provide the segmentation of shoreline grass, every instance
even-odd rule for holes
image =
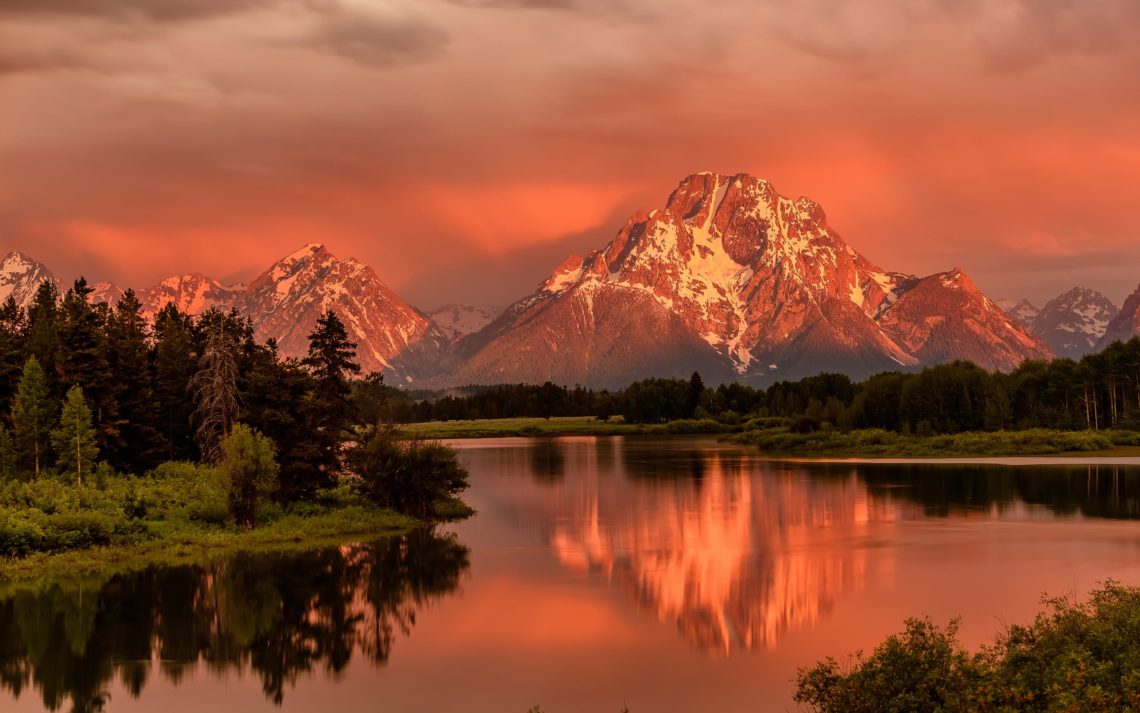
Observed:
[[[549,419],[535,418],[517,418],[437,421],[398,425],[400,432],[406,436],[429,439],[469,439],[507,437],[646,435],[690,435],[730,433],[741,429],[737,426],[726,425],[711,419],[690,419],[658,424],[625,423],[619,416],[603,422],[595,417],[553,417]]]
[[[1105,457],[1140,456],[1140,433],[1129,431],[1086,431],[1076,432],[1045,429],[1030,429],[1017,431],[977,432],[926,436],[906,435],[879,429],[867,429],[848,431],[823,430],[810,433],[794,433],[785,428],[751,430],[725,437],[726,442],[755,446],[766,454],[803,457],[820,456],[843,456],[853,458],[943,458],[966,457],[1071,456]]]
[[[149,536],[144,540],[54,552],[35,552],[22,557],[0,557],[0,595],[7,587],[18,585],[39,587],[62,582],[101,578],[158,565],[175,566],[202,563],[224,556],[241,552],[297,551],[336,545],[360,538],[372,539],[403,534],[426,523],[390,510],[351,506],[314,514],[286,514],[274,521],[248,530],[230,526],[222,527],[204,523],[149,522]],[[464,512],[454,505],[451,512]]]

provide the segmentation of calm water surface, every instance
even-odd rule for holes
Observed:
[[[510,439],[458,442],[474,484],[466,497],[480,514],[463,524],[401,538],[301,554],[235,557],[208,566],[155,570],[119,577],[103,585],[21,593],[0,601],[0,711],[78,710],[244,713],[260,710],[358,712],[391,711],[522,713],[537,703],[548,713],[694,711],[797,710],[791,698],[794,671],[828,655],[870,648],[912,614],[963,618],[962,638],[971,647],[989,639],[1003,623],[1028,621],[1043,593],[1084,592],[1106,577],[1140,585],[1140,466],[781,463],[762,460],[751,451],[702,439],[564,438],[555,440]]]

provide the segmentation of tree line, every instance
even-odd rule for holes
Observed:
[[[715,419],[729,424],[757,418],[791,419],[795,428],[812,431],[829,424],[839,429],[878,428],[904,433],[933,434],[1039,428],[1067,430],[1140,429],[1140,337],[1078,359],[1028,360],[1010,373],[990,372],[964,360],[913,371],[884,372],[857,383],[843,374],[827,373],[759,388],[735,382],[708,388],[696,373],[689,379],[644,379],[614,391],[561,386],[548,382],[541,385],[515,384],[467,387],[440,393],[399,391],[377,382],[360,381],[353,385],[353,399],[372,419],[397,423],[496,418],[590,416],[603,420],[619,414],[628,422],[656,423],[682,419]]]
[[[167,460],[219,464],[234,482],[231,497],[238,523],[252,524],[257,501],[271,494],[284,504],[308,499],[318,490],[332,484],[352,453],[343,448],[359,421],[350,383],[359,373],[354,347],[340,319],[332,311],[319,317],[304,359],[281,358],[274,340],[256,343],[252,323],[237,313],[211,309],[197,318],[167,304],[150,323],[144,316],[137,296],[129,289],[114,307],[89,300],[92,290],[81,277],[63,296],[52,282],[42,282],[29,309],[22,309],[10,298],[0,309],[0,476],[30,479],[62,474],[78,485],[102,474],[145,474]],[[394,444],[390,434],[372,430],[361,439],[380,438],[378,449],[388,454],[387,465],[412,452]],[[446,488],[461,487],[451,461],[436,452],[432,457],[445,467]],[[387,498],[385,473],[374,472],[366,487]],[[352,459],[367,468],[381,459],[375,452],[371,461],[362,455]]]

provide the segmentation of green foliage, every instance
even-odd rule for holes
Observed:
[[[24,462],[31,468],[37,478],[47,458],[49,430],[51,426],[56,409],[49,392],[45,373],[36,357],[32,356],[25,362],[13,406],[12,420],[17,442]]]
[[[279,468],[275,458],[275,448],[273,442],[247,425],[239,423],[235,425],[230,433],[221,444],[223,454],[220,467],[228,479],[230,505],[235,521],[239,526],[252,527],[256,520],[258,507],[276,491]]]
[[[364,431],[348,456],[350,468],[361,478],[364,491],[373,502],[416,517],[434,517],[438,504],[449,500],[467,488],[467,472],[460,463],[456,450],[437,442],[414,439],[403,439],[395,429],[388,427],[374,427]]]
[[[76,483],[82,485],[84,474],[91,475],[94,463],[99,451],[96,441],[96,432],[92,422],[92,414],[87,404],[81,387],[74,386],[69,389],[60,417],[59,426],[51,433],[52,443],[57,454],[57,465],[66,476],[74,475]]]
[[[798,671],[795,701],[808,704],[821,713],[877,713],[881,711],[972,711],[978,699],[971,693],[980,682],[981,673],[976,659],[961,649],[957,639],[958,621],[952,621],[943,629],[927,619],[907,619],[903,633],[890,636],[866,659],[858,652],[848,669],[843,667],[834,659],[829,658],[812,668]]]
[[[1043,455],[1103,451],[1113,447],[1115,441],[1107,432],[1075,432],[1035,429],[1020,431],[974,432],[945,435],[905,435],[881,429],[864,429],[845,433],[832,430],[797,432],[794,428],[779,427],[749,430],[729,439],[753,445],[770,452],[814,454],[833,453],[860,456],[991,456]],[[1126,434],[1116,431],[1116,438],[1123,442],[1140,441],[1140,434]]]
[[[858,653],[846,667],[831,658],[798,673],[796,700],[820,712],[1028,710],[1051,711],[1111,711],[1134,710],[1140,705],[1140,650],[1134,644],[1140,637],[1140,589],[1109,582],[1080,604],[1070,597],[1045,599],[1046,610],[1030,625],[1012,625],[997,636],[995,643],[975,655],[964,650],[957,640],[957,620],[942,628],[925,619],[908,619],[904,633],[889,636],[868,658]]]

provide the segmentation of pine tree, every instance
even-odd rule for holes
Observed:
[[[35,356],[28,359],[24,366],[12,412],[12,420],[17,442],[24,462],[31,465],[34,475],[38,477],[47,455],[49,431],[55,410],[54,404],[49,393],[45,374]]]
[[[190,317],[180,312],[173,304],[167,304],[155,318],[155,395],[158,411],[157,425],[161,444],[167,460],[195,460],[198,455],[191,428],[191,417],[194,407],[190,384],[194,370],[193,343]]]
[[[280,467],[278,498],[286,502],[301,500],[309,496],[322,480],[322,452],[312,438],[318,413],[312,400],[313,378],[294,360],[280,361],[276,343],[272,338],[265,345],[257,347],[242,393],[243,414],[241,420],[255,428],[277,444]]]
[[[133,290],[127,290],[117,304],[107,323],[109,364],[116,381],[123,387],[118,390],[117,399],[122,446],[105,452],[105,459],[117,469],[135,473],[142,473],[158,464],[164,454],[157,427],[160,420],[155,399],[146,321],[141,313],[141,304]]]
[[[0,424],[0,479],[9,479],[16,475],[17,461],[15,447],[12,437],[7,428],[2,424]]]
[[[302,362],[309,370],[315,381],[313,400],[317,415],[316,428],[313,436],[318,442],[321,453],[321,467],[327,478],[340,469],[340,454],[342,442],[346,436],[346,431],[354,417],[349,376],[360,373],[360,366],[354,361],[357,345],[349,340],[346,329],[336,314],[330,311],[318,319],[315,331],[309,335],[310,345],[307,356]]]
[[[46,377],[48,387],[57,398],[63,395],[57,388],[58,384],[56,361],[60,345],[59,330],[59,291],[54,282],[49,279],[39,284],[33,303],[28,310],[27,337],[27,355],[36,358]]]
[[[86,402],[82,388],[78,386],[72,386],[67,394],[60,417],[59,425],[51,434],[52,442],[57,453],[57,464],[63,474],[74,473],[77,485],[82,485],[84,473],[90,475],[99,452],[96,440],[96,430],[93,424],[92,413]]]
[[[80,277],[64,297],[59,316],[59,335],[61,348],[57,364],[61,387],[81,386],[90,401],[100,449],[105,452],[116,451],[124,447],[121,431],[123,422],[119,415],[117,397],[120,390],[121,376],[112,372],[109,362],[105,323],[107,314],[105,306],[93,307],[88,300],[93,289]]]
[[[13,298],[9,297],[0,308],[0,414],[9,414],[16,391],[24,360],[26,329],[26,317]]]
[[[686,413],[686,418],[692,418],[700,404],[705,388],[703,380],[699,373],[694,371],[690,378],[685,407]]]
[[[191,380],[197,407],[196,415],[197,419],[196,439],[204,459],[210,462],[217,462],[222,454],[221,445],[239,415],[238,380],[238,340],[226,319],[213,319],[207,328],[206,341],[199,359],[199,368]]]

